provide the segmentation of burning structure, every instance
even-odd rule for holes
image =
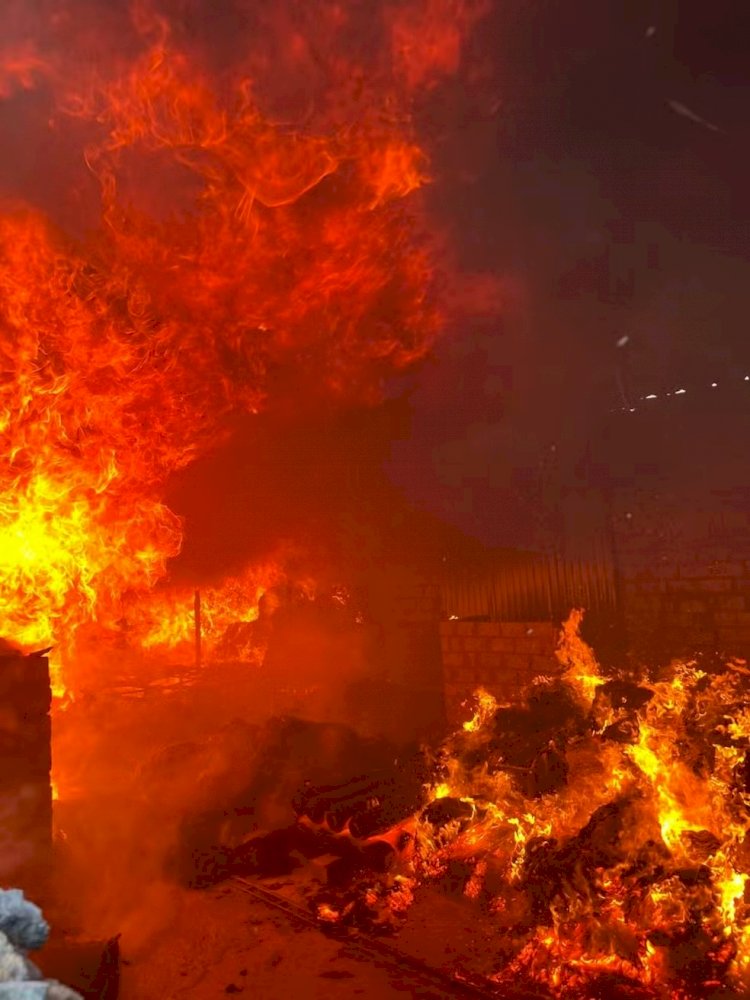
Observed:
[[[429,189],[442,136],[432,117],[447,79],[462,70],[462,85],[481,84],[487,70],[471,47],[472,31],[493,8],[482,0],[421,0],[352,4],[226,0],[219,17],[201,0],[102,4],[41,0],[35,10],[10,2],[0,50],[0,129],[19,126],[55,176],[3,179],[0,209],[0,660],[4,882],[40,883],[67,936],[107,939],[91,982],[122,946],[137,950],[173,924],[175,893],[241,877],[286,876],[312,859],[327,877],[304,897],[315,920],[327,928],[407,933],[423,898],[458,898],[494,942],[462,977],[489,994],[698,998],[742,993],[748,982],[746,815],[749,786],[744,662],[599,666],[570,617],[555,661],[550,660],[553,626],[582,603],[601,616],[620,614],[619,569],[609,537],[589,566],[546,553],[508,556],[498,577],[490,554],[483,583],[443,579],[457,532],[406,505],[379,471],[406,421],[392,380],[418,368],[451,322],[498,316],[507,287],[493,275],[463,276]],[[465,696],[481,685],[476,717],[446,736]],[[729,612],[717,599],[703,617],[708,645]],[[440,640],[438,623],[458,608],[462,633]],[[652,633],[675,609],[666,585]],[[745,615],[744,595],[727,591],[733,614]]]

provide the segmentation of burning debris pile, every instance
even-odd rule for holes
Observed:
[[[734,662],[723,672],[706,672],[693,664],[675,663],[661,676],[605,678],[577,632],[582,613],[574,612],[563,628],[558,656],[564,672],[557,678],[537,678],[520,705],[501,705],[481,691],[475,717],[427,758],[432,778],[422,786],[419,806],[408,806],[409,794],[390,795],[386,784],[375,780],[324,791],[308,789],[297,807],[305,827],[315,826],[359,851],[344,884],[333,884],[314,902],[321,922],[394,929],[405,916],[419,888],[430,884],[465,895],[497,929],[496,971],[489,979],[504,991],[521,983],[536,996],[683,997],[743,996],[750,982],[750,843],[746,838],[750,808],[750,719],[745,692],[747,671]],[[366,851],[380,842],[379,874],[368,866]]]

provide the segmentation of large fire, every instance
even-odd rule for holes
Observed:
[[[149,4],[134,3],[128,17],[98,20],[80,20],[64,3],[48,0],[38,24],[26,25],[19,7],[17,41],[0,54],[0,98],[37,87],[51,97],[52,126],[81,141],[76,191],[93,175],[100,189],[100,217],[85,235],[65,233],[31,205],[5,204],[0,222],[0,634],[26,648],[56,646],[55,691],[75,688],[76,637],[83,626],[112,631],[127,623],[130,640],[152,649],[187,640],[190,592],[150,596],[181,547],[183,524],[163,502],[166,479],[218,441],[227,415],[290,401],[342,400],[364,404],[377,400],[383,376],[424,357],[441,321],[431,290],[435,264],[421,235],[419,191],[429,176],[427,158],[410,120],[412,97],[458,67],[463,33],[482,12],[479,4],[429,1],[365,13],[334,3],[277,5],[276,13],[255,11],[257,37],[230,70],[213,68],[210,55]],[[204,621],[252,620],[265,587],[278,582],[283,566],[251,569],[244,586],[235,579],[205,595]],[[308,82],[308,95],[291,110],[281,82]],[[373,31],[385,44],[371,46]]]
[[[351,920],[386,929],[402,920],[424,884],[457,884],[495,930],[496,952],[488,957],[482,974],[509,995],[522,995],[573,997],[703,998],[722,995],[745,996],[750,988],[750,856],[747,832],[750,813],[750,723],[746,694],[748,670],[739,662],[720,672],[699,669],[698,664],[675,662],[656,677],[606,677],[578,632],[582,613],[574,612],[563,627],[558,655],[563,673],[557,678],[538,678],[518,703],[500,706],[487,692],[478,692],[475,716],[443,744],[433,759],[434,779],[425,786],[423,804],[413,816],[379,835],[401,847],[388,875],[365,878],[358,897],[324,898],[318,912],[321,921]],[[351,822],[348,833],[367,824]]]
[[[84,643],[117,635],[144,654],[189,656],[194,627],[193,588],[169,586],[168,563],[180,553],[184,524],[165,502],[168,479],[223,439],[232,413],[378,400],[385,375],[424,358],[443,320],[434,295],[435,256],[424,236],[421,190],[430,178],[429,158],[412,120],[413,99],[459,67],[463,38],[485,6],[470,0],[412,0],[399,4],[285,3],[235,6],[250,22],[254,43],[225,70],[175,23],[143,1],[98,33],[60,0],[41,0],[43,31],[25,30],[0,56],[0,102],[36,88],[50,94],[51,121],[80,145],[74,190],[95,179],[99,216],[66,229],[34,205],[7,200],[0,209],[0,636],[29,649],[56,646],[55,693],[76,693],[78,660]],[[406,914],[421,884],[462,871],[464,892],[495,922],[498,943],[491,980],[505,989],[519,980],[552,996],[707,997],[727,989],[750,991],[750,852],[745,836],[750,816],[750,727],[743,666],[713,674],[684,663],[657,677],[607,679],[578,634],[579,614],[563,628],[560,679],[539,679],[520,706],[503,706],[481,693],[475,718],[440,747],[419,811],[379,835],[397,849],[396,870],[365,890],[365,911]],[[204,638],[217,645],[229,626],[258,619],[261,601],[287,579],[281,556],[200,591]],[[330,900],[320,904],[320,918],[336,921],[350,912]]]

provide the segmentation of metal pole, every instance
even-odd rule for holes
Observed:
[[[195,664],[196,668],[200,668],[202,664],[202,638],[201,615],[201,602],[200,591],[196,588],[194,596],[194,628],[195,650]]]

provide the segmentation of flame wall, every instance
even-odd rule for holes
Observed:
[[[431,171],[413,116],[415,101],[460,67],[464,36],[484,11],[481,4],[433,0],[378,7],[290,3],[273,7],[228,2],[215,20],[201,4],[82,6],[47,0],[33,14],[20,3],[9,6],[0,65],[0,95],[7,122],[21,121],[28,141],[55,154],[55,168],[41,176],[6,176],[0,259],[0,436],[0,632],[27,648],[57,642],[72,665],[76,635],[146,628],[145,645],[153,633],[138,609],[183,546],[184,522],[165,500],[169,479],[228,437],[234,417],[270,410],[296,422],[331,408],[368,406],[382,398],[383,378],[424,358],[443,321],[436,285],[437,241],[431,240],[419,194]],[[245,615],[258,597],[255,582],[243,598]],[[218,485],[202,482],[197,489],[210,498]]]

